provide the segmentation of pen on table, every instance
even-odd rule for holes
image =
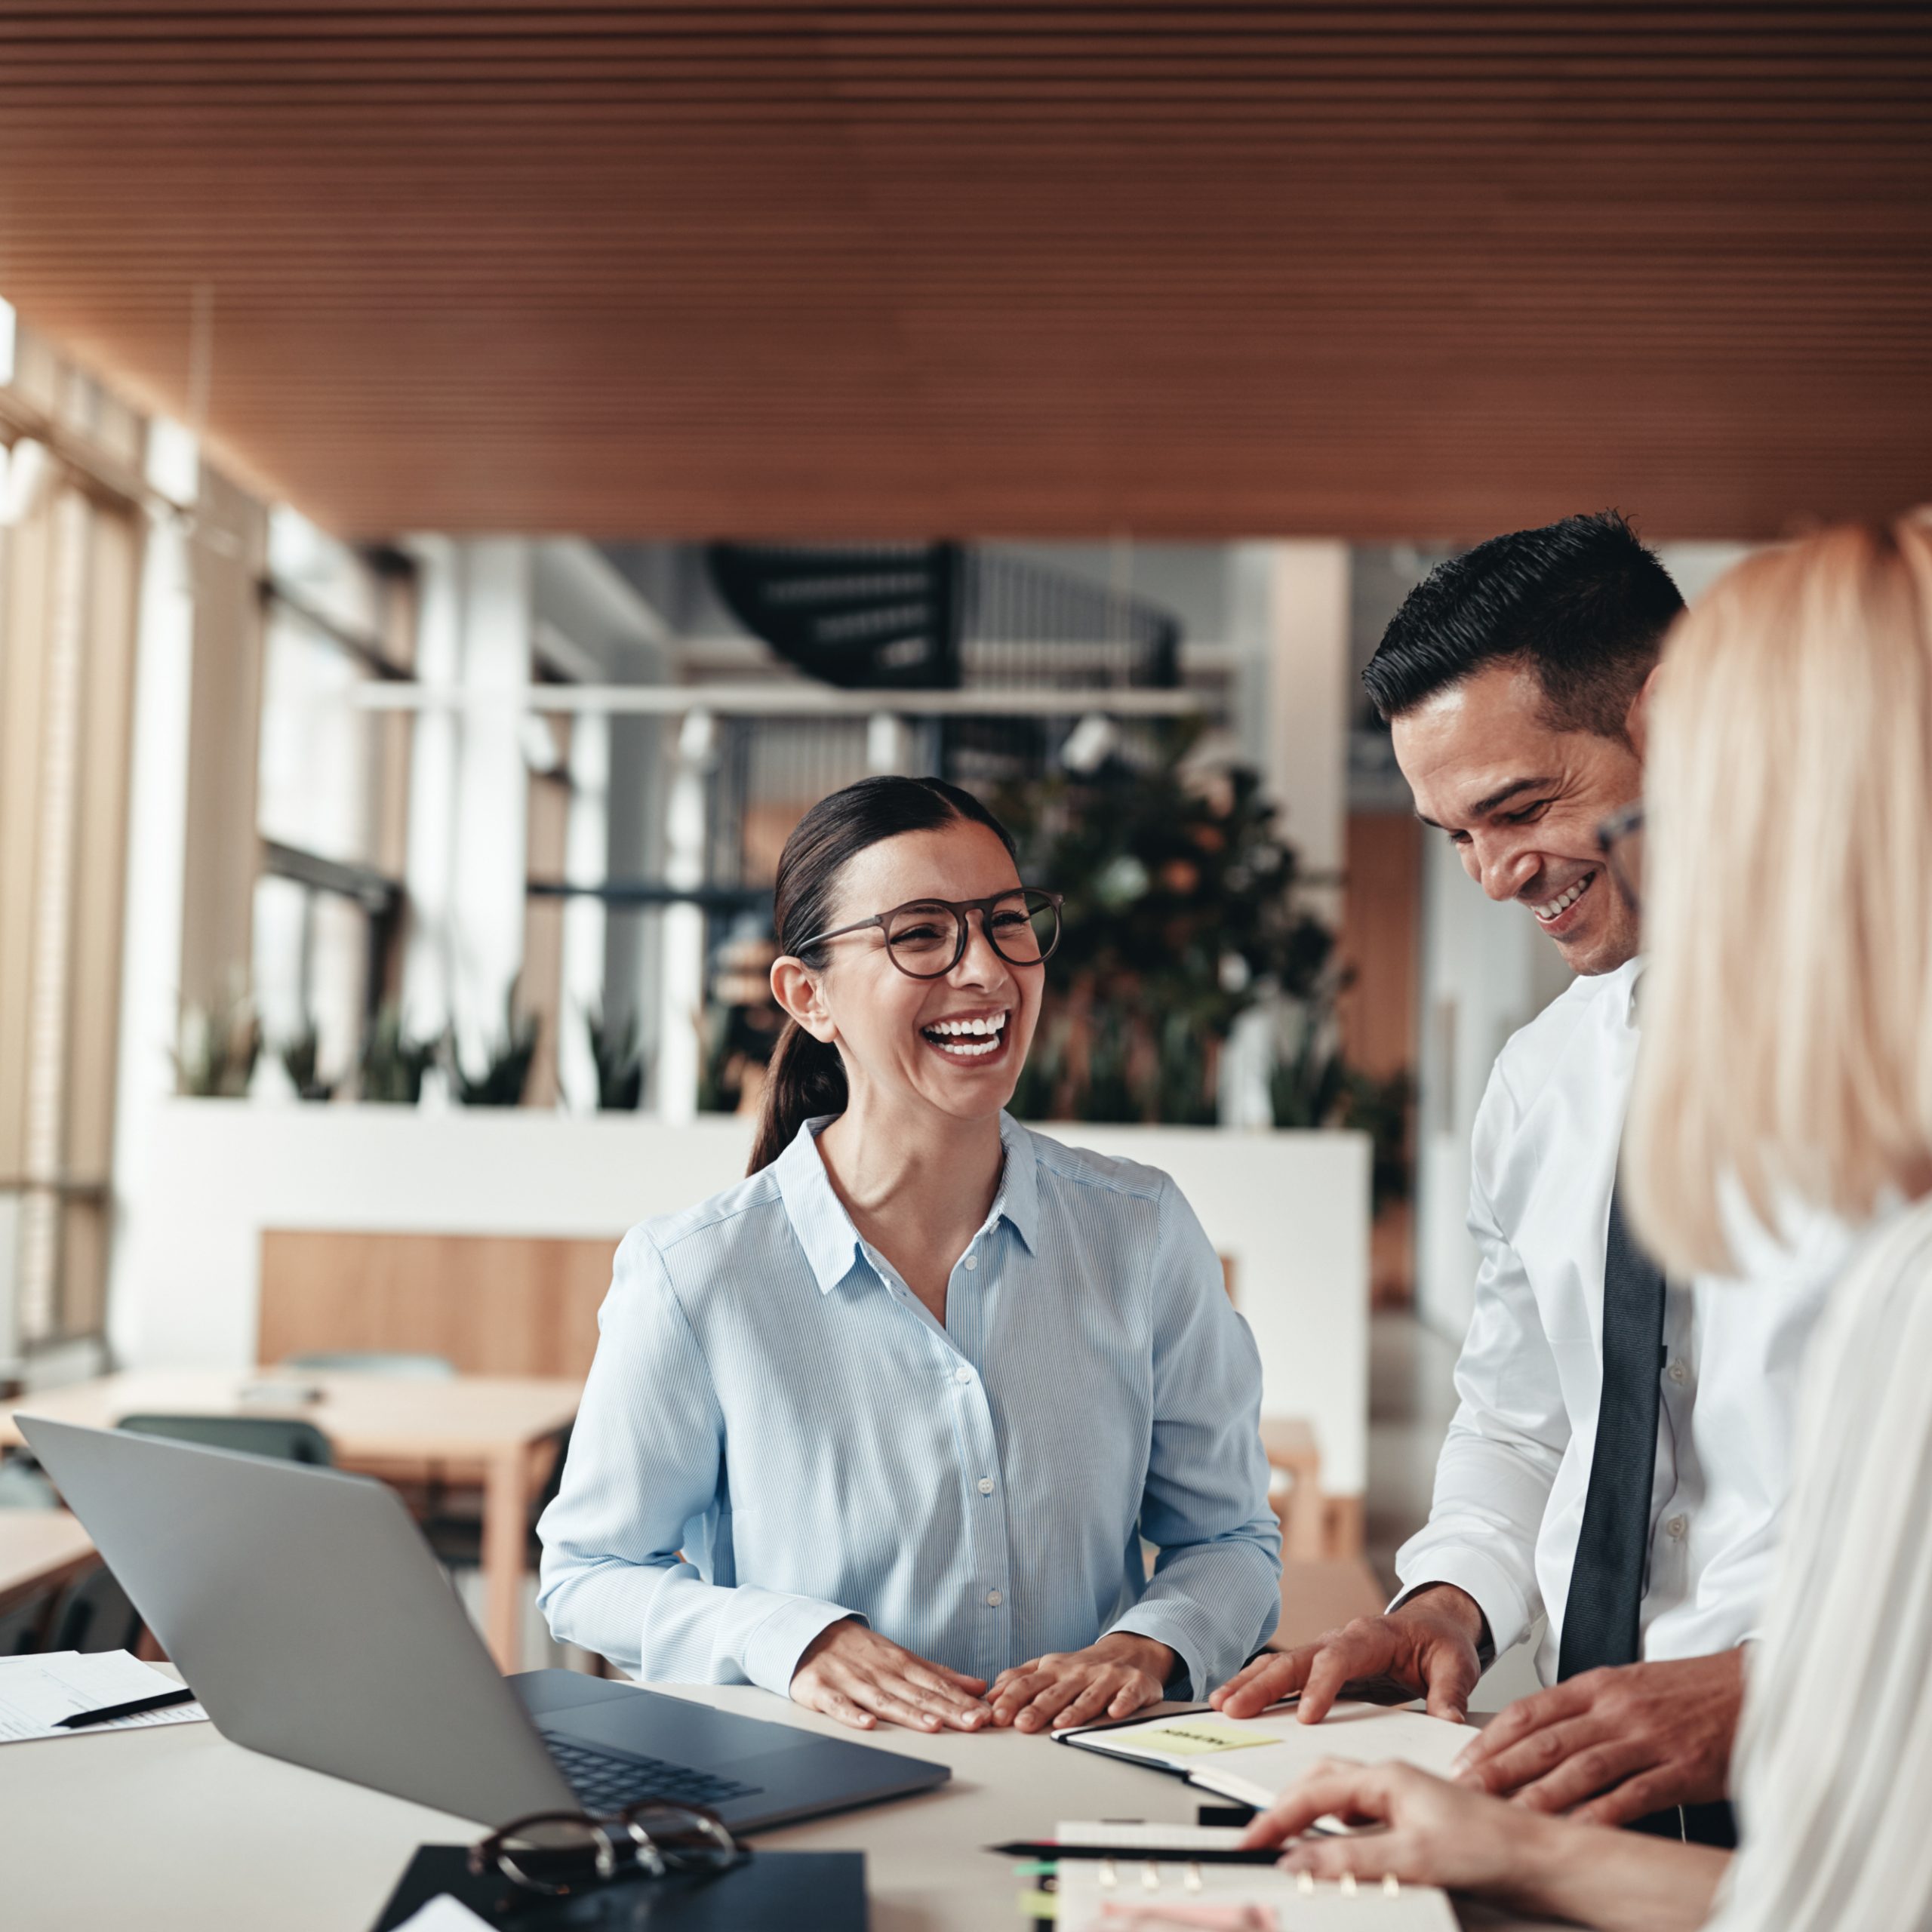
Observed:
[[[137,1700],[72,1714],[54,1721],[53,1728],[77,1729],[193,1701],[195,1693],[186,1686]]]
[[[995,1854],[1044,1862],[1075,1860],[1110,1860],[1123,1865],[1152,1863],[1266,1866],[1275,1864],[1283,1856],[1284,1847],[1251,1849],[1172,1847],[1073,1844],[1061,1844],[1049,1841],[1018,1841],[986,1847]]]

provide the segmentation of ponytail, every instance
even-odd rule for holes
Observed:
[[[819,1040],[788,1017],[772,1055],[762,1091],[754,1145],[746,1173],[753,1174],[777,1158],[795,1138],[804,1121],[822,1115],[841,1113],[848,1104],[848,1087],[843,1064],[835,1046]]]
[[[786,841],[774,878],[774,924],[780,955],[796,958],[816,972],[829,964],[829,949],[811,943],[832,925],[838,878],[848,860],[875,844],[904,833],[939,830],[962,820],[982,825],[997,835],[1011,855],[1017,851],[1013,838],[988,808],[970,792],[937,778],[881,775],[860,780],[822,799],[805,814]],[[839,1051],[787,1019],[768,1068],[748,1173],[755,1173],[779,1158],[808,1118],[844,1112],[849,1097]]]

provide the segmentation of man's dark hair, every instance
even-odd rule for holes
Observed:
[[[1491,663],[1516,660],[1534,669],[1542,688],[1545,719],[1554,730],[1581,730],[1623,740],[1631,706],[1660,654],[1663,636],[1684,603],[1672,578],[1618,512],[1608,511],[1495,537],[1438,566],[1404,600],[1362,675],[1365,688],[1384,720],[1398,716]]]

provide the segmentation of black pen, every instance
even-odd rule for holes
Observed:
[[[993,1854],[1042,1863],[1074,1860],[1109,1860],[1125,1865],[1146,1863],[1261,1866],[1275,1865],[1284,1854],[1284,1847],[1248,1849],[1113,1846],[1020,1841],[985,1848]]]
[[[77,1713],[54,1721],[53,1728],[77,1729],[192,1701],[195,1694],[186,1686],[137,1700]]]

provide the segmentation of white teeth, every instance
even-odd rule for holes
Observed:
[[[1532,907],[1536,916],[1546,922],[1554,920],[1576,901],[1595,875],[1593,872],[1586,875],[1555,900]]]
[[[933,1023],[921,1029],[925,1037],[947,1054],[957,1058],[983,1057],[998,1050],[1008,1014],[1001,1011],[991,1015]]]

